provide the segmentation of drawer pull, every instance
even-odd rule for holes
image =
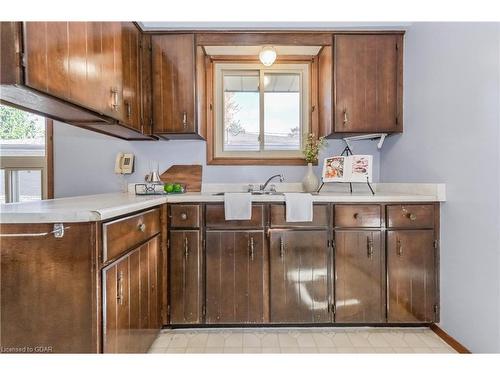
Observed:
[[[405,216],[408,216],[406,217],[412,221],[415,221],[417,218],[416,214],[412,213],[409,213]]]
[[[187,220],[188,217],[186,213],[182,212],[180,216],[181,220],[185,220],[183,221]]]
[[[142,223],[138,225],[138,230],[142,232],[145,232],[146,228],[146,224],[144,223]]]
[[[373,245],[373,240],[369,237],[367,237],[367,255],[369,259],[373,258],[373,252],[374,254]]]
[[[400,258],[403,254],[403,250],[402,245],[400,239],[397,239],[397,243],[396,248],[397,254]]]
[[[250,257],[253,262],[254,259],[254,241],[253,237],[250,237],[249,242],[250,253]]]

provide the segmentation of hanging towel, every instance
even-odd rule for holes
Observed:
[[[249,193],[224,193],[224,198],[225,220],[251,220],[252,202],[252,195]]]
[[[286,213],[286,222],[311,222],[313,219],[313,204],[312,195],[307,193],[285,193]]]

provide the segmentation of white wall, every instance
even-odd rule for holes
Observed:
[[[136,166],[134,174],[126,177],[126,181],[133,182],[142,182],[149,169],[149,160],[157,160],[160,164],[160,173],[173,164],[203,164],[203,182],[263,182],[268,177],[277,173],[284,173],[286,182],[296,182],[301,181],[306,171],[305,166],[206,166],[206,143],[202,141],[167,141],[147,142],[139,141],[129,142],[61,123],[55,122],[54,131],[54,143],[55,197],[61,197],[119,191],[123,185],[123,180],[113,173],[115,157],[118,152],[133,152],[136,156]],[[379,152],[376,147],[376,141],[367,141],[352,142],[354,151],[360,154],[365,153],[374,155],[374,181],[378,181],[379,173]],[[340,153],[345,146],[344,142],[339,140],[328,140],[328,146],[321,157]],[[317,166],[316,171],[319,177],[321,166]]]
[[[432,23],[417,23],[408,28],[405,41],[404,134],[387,140],[381,155],[381,181],[386,182],[445,182],[447,186],[447,201],[441,211],[441,327],[474,352],[500,352],[500,221],[499,212],[500,182],[500,132],[499,96],[500,80],[500,30],[498,24]]]

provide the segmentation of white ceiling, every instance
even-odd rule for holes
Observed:
[[[406,29],[412,24],[409,22],[138,22],[141,27],[145,30],[152,31],[187,30],[284,30],[344,30],[402,30]]]
[[[254,46],[204,46],[206,54],[212,56],[236,55],[247,56],[258,56],[260,51],[262,50],[262,46],[258,45]],[[289,46],[273,45],[274,48],[278,56],[289,55],[314,56],[318,54],[322,47],[320,46]]]

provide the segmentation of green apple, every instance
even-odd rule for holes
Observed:
[[[164,191],[168,193],[170,193],[174,191],[174,184],[168,183],[164,185]]]

